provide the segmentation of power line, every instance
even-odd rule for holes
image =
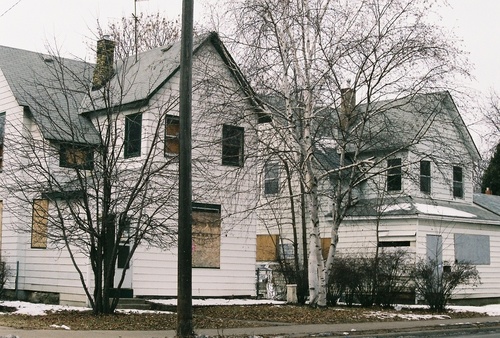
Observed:
[[[21,0],[19,0],[9,8],[3,13],[0,16],[0,18],[4,16],[6,14],[21,2]]]

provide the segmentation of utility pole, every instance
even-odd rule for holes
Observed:
[[[183,0],[182,15],[181,49],[180,64],[180,90],[179,113],[180,127],[179,140],[180,144],[179,161],[179,194],[178,247],[178,274],[177,337],[194,337],[192,306],[192,205],[191,148],[192,140],[191,136],[192,84],[193,26],[193,14],[194,0]]]

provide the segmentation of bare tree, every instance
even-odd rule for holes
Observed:
[[[175,61],[180,50],[179,43],[151,51],[160,61],[152,67],[136,61],[134,57],[114,59],[114,42],[104,37],[98,41],[96,65],[62,58],[56,55],[40,56],[20,90],[26,105],[24,115],[15,120],[9,119],[5,128],[10,131],[4,145],[12,155],[5,164],[2,186],[10,196],[6,207],[13,216],[19,219],[16,230],[31,234],[31,247],[66,250],[95,314],[112,313],[116,308],[127,277],[127,267],[140,244],[167,250],[176,243],[178,194],[178,88],[174,85],[165,85],[165,78],[175,71]],[[246,130],[256,130],[257,116],[253,107],[248,111],[249,102],[255,103],[250,90],[240,90],[245,80],[229,81],[239,76],[236,67],[216,34],[206,34],[195,39],[195,47],[214,45],[195,55],[194,84],[195,98],[193,164],[194,201],[222,201],[217,214],[218,219],[201,215],[203,226],[193,227],[193,239],[198,247],[219,249],[211,246],[232,231],[233,225],[215,229],[222,215],[230,219],[234,216],[251,218],[252,198],[242,198],[253,191],[254,172],[252,148],[256,138],[242,133]],[[215,253],[201,255],[195,252],[198,265],[214,267],[221,258]],[[221,67],[221,57],[235,74],[228,78],[228,68]],[[28,219],[26,205],[33,205],[32,221]],[[223,157],[229,164],[221,169],[220,145]],[[225,135],[226,125],[235,126]],[[93,276],[89,278],[87,269],[89,264]]]
[[[245,0],[229,6],[236,30],[227,36],[235,43],[243,67],[255,88],[267,96],[278,98],[279,105],[273,108],[273,132],[277,140],[272,144],[275,148],[288,154],[289,166],[296,170],[307,202],[309,299],[311,305],[326,306],[326,282],[331,271],[338,240],[338,229],[348,210],[355,200],[359,185],[387,170],[386,160],[403,148],[421,141],[436,116],[429,107],[431,101],[419,94],[445,89],[443,79],[452,74],[466,74],[461,51],[456,48],[451,39],[445,39],[439,28],[426,22],[426,15],[431,9],[431,3],[426,1],[381,0],[359,1],[301,1]],[[320,212],[324,197],[329,198],[332,208],[331,243],[327,261],[323,261],[320,237]],[[390,126],[387,113],[407,105],[414,107],[416,126]],[[318,157],[325,140],[331,141],[337,155],[335,166],[324,167]],[[385,138],[392,133],[380,133],[397,127],[404,138],[397,140]],[[383,147],[388,150],[374,158],[368,154]]]
[[[119,22],[110,22],[106,28],[99,26],[97,32],[99,38],[107,34],[116,44],[116,56],[120,59],[161,46],[166,46],[180,40],[180,19],[170,20],[166,18],[158,13],[145,15],[142,12],[135,17],[123,17]]]

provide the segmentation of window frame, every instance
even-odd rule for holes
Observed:
[[[279,184],[280,172],[279,167],[279,163],[274,161],[270,161],[265,164],[264,169],[264,195],[275,195],[279,194],[280,189]],[[268,175],[272,173],[275,175]]]
[[[392,159],[387,159],[387,177],[386,188],[388,192],[398,192],[402,191],[402,158],[394,158]]]
[[[224,124],[222,130],[222,165],[239,167],[243,167],[244,163],[244,128],[239,126],[230,125]]]
[[[463,172],[463,168],[460,166],[453,166],[452,173],[452,177],[453,181],[452,186],[452,193],[454,198],[459,198],[463,199],[464,197],[464,187]]]
[[[420,163],[420,192],[422,192],[426,194],[431,194],[432,185],[431,174],[432,169],[431,165],[431,161],[427,160],[421,160]]]
[[[3,168],[4,156],[4,144],[5,132],[6,116],[6,112],[1,112],[0,115],[0,170],[1,172]]]
[[[171,115],[167,115],[165,118],[165,128],[164,147],[164,151],[165,155],[178,155],[180,152],[179,136],[180,130],[180,121],[179,116]],[[176,134],[172,133],[172,131],[176,131]],[[177,126],[173,128],[172,126]]]
[[[197,268],[220,269],[221,265],[221,230],[222,226],[221,213],[221,206],[216,204],[192,203],[192,226],[193,230],[192,239],[192,267]],[[208,223],[199,222],[197,216],[200,218],[208,217],[208,215],[212,216]]]
[[[94,150],[92,147],[83,145],[78,145],[66,143],[61,143],[59,147],[59,167],[87,170],[94,170]],[[84,163],[78,163],[81,158],[75,154],[74,163],[70,160],[67,152],[72,150],[77,151],[81,151],[85,158]]]
[[[31,240],[31,249],[47,249],[48,220],[49,200],[41,198],[39,199],[33,199],[32,206],[32,217]]]
[[[142,112],[130,114],[125,116],[125,122],[124,149],[124,158],[128,158],[137,157],[141,156],[142,140]],[[139,135],[132,135],[137,134]]]

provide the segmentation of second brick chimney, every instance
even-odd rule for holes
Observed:
[[[92,90],[97,90],[103,87],[106,83],[114,74],[114,69],[113,65],[114,61],[114,57],[115,41],[110,40],[109,36],[105,35],[101,40],[97,41],[97,54],[96,63],[93,75],[92,84]]]
[[[354,89],[350,88],[342,88],[341,91],[340,119],[341,128],[345,131],[348,127],[349,123],[353,116],[354,109],[356,104],[356,93]]]

